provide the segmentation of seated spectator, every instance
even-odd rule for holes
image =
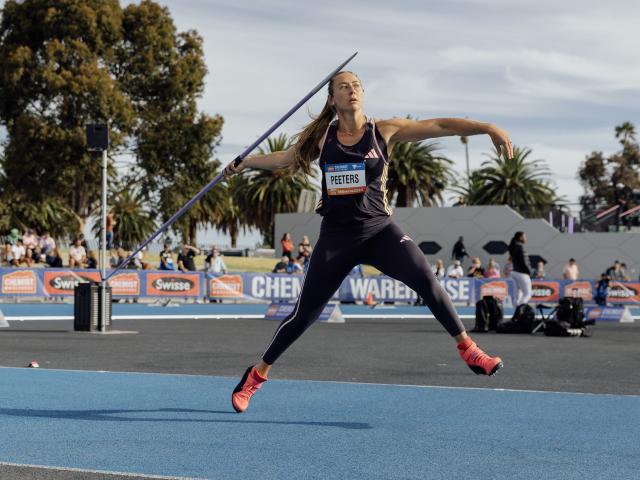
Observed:
[[[137,252],[133,259],[131,261],[135,266],[135,268],[140,269],[146,270],[147,269],[151,269],[152,267],[149,263],[144,261],[144,255],[146,251],[147,247],[143,247],[139,252]]]
[[[611,281],[623,281],[624,275],[621,267],[621,263],[617,260],[615,260],[613,265],[607,269],[605,273]]]
[[[273,270],[272,273],[287,273],[287,267],[290,259],[286,256],[282,256],[281,260],[275,265]]]
[[[117,250],[113,249],[111,249],[109,253],[110,254],[110,258],[109,263],[111,267],[112,268],[116,268],[118,265],[118,257]]]
[[[481,261],[479,257],[472,257],[472,262],[467,272],[468,277],[480,278],[484,278],[484,270],[481,264]]]
[[[222,275],[226,274],[227,270],[226,266],[223,259],[218,250],[215,246],[212,246],[210,252],[205,259],[205,272],[214,275]]]
[[[160,262],[159,269],[162,270],[174,271],[176,269],[173,258],[173,253],[172,253],[168,244],[164,244],[163,250],[160,254]]]
[[[195,258],[201,251],[195,247],[185,244],[184,244],[181,252],[178,256],[177,262],[178,266],[178,270],[183,272],[196,271]]]
[[[23,264],[30,268],[32,262],[31,258],[27,257],[26,252],[22,239],[18,238],[16,244],[11,246],[11,257],[9,263],[13,266],[17,267]]]
[[[298,249],[298,253],[297,260],[304,260],[308,259],[311,255],[313,249],[310,243],[308,236],[304,235],[301,242],[299,244]]]
[[[17,240],[22,238],[17,228],[13,228],[10,232],[6,237],[6,241],[7,239],[11,244],[12,245],[16,245],[17,241]]]
[[[503,268],[502,272],[502,276],[505,277],[510,277],[513,269],[513,265],[512,261],[511,256],[509,256]]]
[[[54,247],[52,251],[46,256],[46,263],[48,267],[55,268],[63,268],[63,260],[58,248]]]
[[[87,257],[85,248],[81,244],[81,238],[76,238],[73,244],[69,250],[69,268],[84,268],[87,262],[86,257]]]
[[[436,263],[434,269],[434,273],[436,277],[436,278],[441,279],[445,277],[446,273],[443,260],[437,258]]]
[[[484,276],[486,278],[500,278],[500,272],[498,264],[497,264],[493,258],[489,258],[487,265],[487,268],[485,269]]]
[[[87,255],[87,264],[86,268],[91,269],[97,269],[98,267],[98,261],[97,259],[94,251],[89,251]]]
[[[38,240],[33,229],[27,229],[24,234],[22,240],[24,246],[26,250],[26,256],[36,262],[40,260],[38,249]]]
[[[543,279],[546,277],[545,266],[545,261],[541,260],[537,263],[536,269],[533,270],[531,278],[534,279]]]
[[[289,232],[286,232],[281,239],[282,255],[291,258],[294,245],[292,241],[291,236]]]
[[[564,266],[563,271],[563,279],[575,281],[579,278],[579,270],[575,259],[571,258],[568,263]]]
[[[446,275],[448,278],[460,278],[464,276],[464,272],[461,265],[461,261],[459,260],[455,260],[453,264],[449,266],[447,270]]]
[[[622,281],[630,281],[630,278],[627,272],[627,267],[626,263],[621,263],[620,266]]]
[[[51,254],[56,246],[54,239],[50,236],[49,231],[45,230],[43,234],[40,238],[38,244],[39,249],[41,257],[44,256],[44,261],[46,261],[46,256]]]
[[[5,240],[4,246],[2,250],[2,263],[5,264],[10,264],[12,258],[11,251],[12,243],[8,240],[9,239]]]
[[[609,278],[606,273],[602,273],[600,279],[596,285],[596,289],[594,297],[595,304],[602,306],[606,306],[607,302],[609,282]]]
[[[80,241],[80,244],[87,252],[88,248],[87,241],[86,242],[85,236],[83,233],[79,233],[77,237]]]
[[[299,261],[295,259],[289,259],[289,261],[286,268],[286,272],[290,274],[302,274],[303,272],[303,268]]]

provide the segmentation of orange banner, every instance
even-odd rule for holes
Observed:
[[[108,280],[108,284],[112,289],[112,295],[115,296],[128,296],[126,295],[136,296],[140,295],[141,287],[141,281],[139,275],[136,273],[118,273]]]
[[[1,290],[3,294],[37,294],[37,281],[36,272],[29,270],[17,270],[17,271],[6,274],[2,276],[2,283]]]
[[[149,272],[146,276],[146,294],[152,296],[170,296],[195,297],[201,294],[200,282],[201,274],[196,272],[190,273],[173,272],[163,273],[153,273]]]
[[[91,281],[96,282],[100,282],[101,278],[98,272],[64,270],[62,271],[45,271],[44,274],[44,285],[43,285],[45,293],[51,295],[74,295],[74,290],[78,283]]]
[[[565,284],[564,289],[564,297],[569,297],[582,298],[586,302],[590,302],[593,297],[592,287],[592,283],[588,281],[575,281]]]
[[[503,300],[508,296],[508,286],[506,281],[496,280],[482,283],[480,289],[480,297],[489,296],[493,296]]]
[[[241,275],[223,275],[223,276],[211,278],[209,280],[209,286],[210,296],[217,298],[238,298],[243,296],[243,281]]]
[[[538,302],[556,302],[559,300],[560,292],[560,284],[558,281],[554,281],[532,280],[532,294],[531,301]]]
[[[614,304],[619,303],[635,303],[640,302],[640,282],[623,282],[611,281],[609,285],[607,301]]]

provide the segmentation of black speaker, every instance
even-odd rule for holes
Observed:
[[[102,289],[99,284],[92,282],[83,282],[77,284],[74,290],[74,331],[102,331],[103,324],[106,331],[111,331],[112,297],[111,287],[106,287],[106,296],[107,302],[106,306],[105,319],[102,318],[101,303]]]
[[[109,145],[108,124],[87,124],[86,129],[87,149],[90,151],[101,151],[108,150]]]

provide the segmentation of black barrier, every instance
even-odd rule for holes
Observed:
[[[104,321],[102,315],[101,303],[102,289],[99,284],[92,282],[84,282],[78,284],[74,290],[74,331],[111,331],[112,321],[112,295],[111,288],[107,286],[106,293],[106,309]]]

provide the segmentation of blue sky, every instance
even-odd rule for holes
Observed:
[[[532,148],[532,158],[548,161],[558,193],[575,203],[582,190],[575,176],[581,162],[593,149],[611,153],[619,148],[613,134],[614,125],[630,120],[640,127],[640,35],[637,24],[640,14],[640,1],[556,1],[458,0],[438,2],[412,0],[391,2],[326,0],[322,2],[283,0],[267,2],[220,0],[164,0],[180,30],[194,28],[203,36],[209,73],[201,108],[210,113],[218,113],[224,116],[223,142],[216,155],[222,160],[230,160],[257,137],[341,61],[357,50],[359,54],[349,66],[361,77],[365,87],[365,112],[380,118],[410,115],[420,118],[455,116],[494,122],[509,131],[515,144]],[[326,99],[323,91],[280,128],[281,133],[293,134],[308,120],[308,112],[318,113]],[[459,172],[464,172],[464,149],[457,138],[441,140],[446,155],[453,159]],[[478,167],[491,147],[487,136],[471,138],[471,168]]]

